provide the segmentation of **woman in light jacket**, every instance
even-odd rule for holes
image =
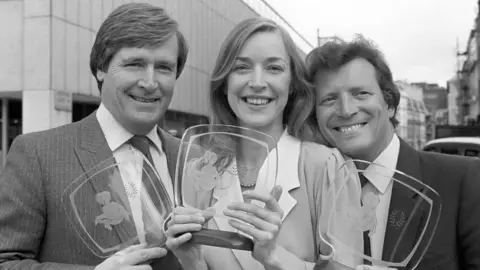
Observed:
[[[340,169],[344,161],[338,150],[299,139],[308,131],[308,123],[311,119],[315,101],[313,89],[306,79],[306,68],[292,39],[286,31],[271,20],[263,18],[251,18],[243,21],[235,26],[222,45],[212,74],[210,98],[213,115],[213,123],[239,126],[265,133],[274,138],[275,143],[272,147],[278,154],[278,169],[276,181],[277,186],[269,197],[256,192],[259,159],[266,158],[253,149],[238,154],[220,176],[238,181],[241,185],[233,185],[227,194],[237,193],[240,201],[220,209],[227,216],[244,222],[214,218],[208,222],[208,227],[229,231],[238,231],[251,237],[254,243],[253,252],[206,246],[196,246],[187,242],[192,234],[184,232],[200,230],[206,219],[193,209],[179,207],[174,210],[173,218],[168,222],[167,245],[179,259],[185,269],[312,269],[325,247],[320,240],[318,221],[321,209],[321,188],[326,182],[332,182],[337,175],[347,173],[345,169]],[[265,202],[265,207],[242,201],[242,197]],[[253,172],[251,177],[242,177],[240,166],[247,172]],[[204,159],[212,159],[208,154]],[[222,199],[217,197],[217,205]]]

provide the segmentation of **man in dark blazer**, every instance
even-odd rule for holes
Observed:
[[[101,104],[98,110],[81,121],[45,131],[21,135],[15,139],[7,157],[6,165],[0,176],[0,269],[125,269],[140,264],[151,263],[152,269],[182,269],[173,254],[160,247],[148,248],[142,246],[132,247],[105,260],[96,256],[80,239],[69,221],[61,200],[63,192],[72,181],[106,159],[115,157],[134,147],[133,138],[139,138],[145,142],[155,166],[163,181],[155,184],[157,189],[165,188],[171,196],[179,141],[156,126],[170,104],[176,81],[184,67],[188,52],[186,42],[175,21],[169,17],[163,9],[152,5],[135,3],[123,5],[115,9],[100,26],[90,55],[90,66],[101,93]]]
[[[306,59],[311,79],[315,83],[317,95],[316,117],[318,124],[318,134],[330,145],[336,147],[349,157],[378,163],[392,170],[398,170],[414,177],[435,190],[441,198],[443,207],[438,225],[430,245],[423,258],[418,265],[417,270],[435,270],[480,269],[480,182],[480,160],[472,158],[430,153],[415,150],[395,134],[395,128],[398,122],[395,117],[400,99],[400,94],[393,80],[391,72],[381,52],[368,40],[360,37],[350,42],[337,41],[328,43],[310,52]],[[364,246],[364,253],[368,250],[374,259],[387,261],[405,259],[419,235],[419,231],[424,227],[425,215],[412,220],[404,235],[400,236],[402,223],[396,223],[402,217],[396,217],[399,208],[407,215],[413,211],[416,193],[412,192],[412,198],[405,197],[400,184],[384,179],[366,179],[365,186],[370,184],[379,195],[380,201],[375,212],[378,220],[377,227],[372,236],[365,237],[365,243],[371,244]],[[403,239],[396,252],[393,251],[399,237]],[[400,269],[411,269],[414,265],[410,264]],[[366,270],[371,266],[364,266]]]

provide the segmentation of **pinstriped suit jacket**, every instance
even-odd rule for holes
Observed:
[[[7,156],[7,163],[0,176],[0,269],[92,269],[102,261],[91,252],[77,235],[70,223],[61,203],[62,193],[73,180],[97,164],[113,155],[107,144],[94,113],[81,121],[45,131],[21,135],[15,139]],[[168,167],[173,180],[174,176],[179,140],[160,130],[160,134],[167,157]],[[176,258],[170,252],[167,256],[152,263],[153,269],[181,269]]]

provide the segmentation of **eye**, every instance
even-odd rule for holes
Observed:
[[[134,62],[126,64],[127,67],[136,67],[134,68],[138,67],[142,67],[143,65],[141,63],[137,62]]]
[[[282,66],[278,65],[271,65],[267,67],[267,70],[272,71],[277,73],[279,72],[283,72],[284,70],[284,68]]]
[[[327,97],[322,100],[321,101],[319,104],[320,105],[330,105],[335,104],[333,103],[337,100],[335,99],[337,98],[331,96]]]
[[[364,90],[360,90],[362,91],[358,91],[355,95],[360,98],[366,98],[370,96],[371,94],[371,92]]]
[[[170,72],[174,70],[173,69],[171,66],[165,65],[161,65],[156,67],[157,70],[166,71]]]
[[[249,66],[245,64],[238,64],[233,67],[233,71],[240,71],[238,72],[247,71],[249,68]]]

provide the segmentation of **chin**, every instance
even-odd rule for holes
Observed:
[[[361,142],[347,142],[342,145],[342,147],[338,149],[343,152],[350,157],[354,159],[363,159],[363,157],[368,156],[368,152],[369,152],[371,147],[370,144],[364,144]]]
[[[130,125],[139,131],[142,131],[142,133],[147,133],[151,131],[158,123],[159,119],[155,117],[147,117],[143,115],[136,115],[130,119],[131,124]]]
[[[273,120],[267,119],[256,119],[253,121],[249,120],[247,121],[241,120],[239,124],[243,127],[255,129],[262,128],[269,125],[273,122]],[[254,117],[250,117],[248,118],[252,118]]]

